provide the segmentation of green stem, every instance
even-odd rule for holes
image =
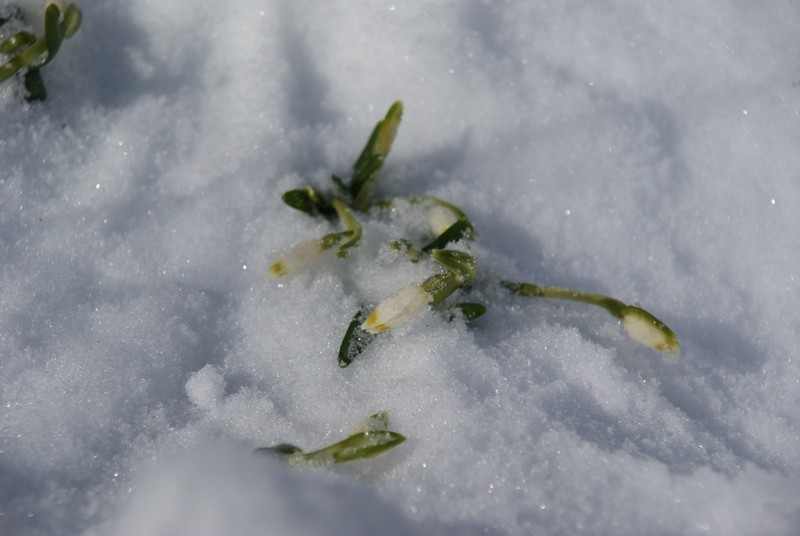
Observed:
[[[622,312],[627,306],[625,303],[605,295],[591,293],[587,293],[574,290],[550,286],[543,286],[527,283],[523,283],[507,281],[501,281],[501,285],[514,294],[529,297],[539,297],[566,300],[580,302],[604,308],[614,316],[621,320],[623,315]]]
[[[362,235],[362,226],[352,213],[343,202],[337,199],[332,199],[331,204],[344,225],[346,230],[342,234],[351,238],[347,242],[340,246],[336,254],[339,257],[345,257],[350,253],[349,249],[357,246],[361,239]]]

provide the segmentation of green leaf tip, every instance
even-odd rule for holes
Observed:
[[[305,187],[288,191],[282,195],[282,199],[288,206],[312,216],[319,214],[329,216],[336,213],[330,205],[316,189],[310,186]]]
[[[65,10],[63,24],[65,38],[70,38],[76,33],[80,26],[82,21],[82,11],[74,4],[69,4]]]
[[[420,249],[424,252],[428,252],[435,249],[441,249],[453,242],[457,242],[472,235],[473,230],[470,222],[465,219],[458,219],[450,226],[432,241]]]
[[[362,432],[351,436],[346,439],[328,447],[305,455],[307,460],[325,462],[329,460],[335,463],[342,463],[362,459],[373,458],[391,449],[405,441],[405,437],[399,433],[388,431],[375,431],[371,432]]]
[[[468,323],[484,315],[487,311],[487,307],[484,304],[465,302],[454,305],[450,310],[451,312],[450,321],[460,316],[464,321]]]
[[[374,128],[372,134],[353,167],[353,175],[348,189],[354,200],[354,206],[361,211],[366,207],[374,190],[382,168],[384,160],[389,153],[397,133],[403,112],[403,105],[400,100],[392,104],[383,120],[379,121]]]
[[[355,358],[359,356],[374,339],[375,335],[361,328],[361,325],[365,319],[365,313],[360,309],[355,315],[348,326],[339,349],[337,361],[340,368],[345,368],[349,366]]]
[[[253,453],[271,456],[288,456],[302,454],[302,449],[290,444],[279,444],[271,447],[264,447],[255,449]]]
[[[466,252],[448,249],[433,249],[431,253],[432,258],[457,276],[463,283],[477,276],[477,263],[474,257]]]

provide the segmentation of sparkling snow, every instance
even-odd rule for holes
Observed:
[[[800,9],[796,2],[549,2],[535,1],[383,2],[240,0],[218,3],[83,0],[84,25],[42,72],[50,96],[44,103],[26,104],[18,80],[0,86],[0,533],[12,535],[490,534],[796,534],[800,525],[800,233]],[[468,327],[429,311],[375,341],[351,367],[340,370],[335,359],[342,336],[359,304],[377,302],[435,269],[431,263],[409,264],[382,248],[412,209],[365,224],[365,245],[346,261],[327,256],[318,266],[288,279],[267,279],[265,269],[287,246],[340,229],[284,206],[280,194],[305,183],[328,189],[330,174],[346,175],[374,125],[397,98],[405,103],[404,119],[376,195],[435,195],[461,206],[477,226],[478,294],[490,311]],[[628,339],[616,320],[601,310],[577,304],[520,299],[481,288],[496,276],[598,292],[645,307],[672,327],[681,339],[681,356],[660,355]],[[344,439],[355,422],[382,409],[408,441],[380,457],[329,468],[292,469],[250,451],[285,441],[312,450]]]

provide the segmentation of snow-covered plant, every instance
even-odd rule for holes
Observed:
[[[368,314],[364,309],[357,312],[346,330],[338,355],[338,364],[345,368],[379,335],[403,324],[420,311],[439,305],[477,275],[476,259],[466,251],[466,242],[477,237],[473,224],[462,210],[449,202],[430,196],[408,197],[408,203],[426,208],[427,224],[434,238],[420,248],[407,238],[394,239],[387,245],[414,263],[427,256],[441,266],[441,270],[422,281],[405,287],[380,303]],[[369,203],[380,172],[396,135],[403,109],[399,100],[391,106],[384,119],[377,124],[355,164],[349,183],[334,175],[333,181],[339,191],[329,197],[310,186],[284,193],[283,200],[292,207],[313,216],[324,216],[341,220],[346,230],[296,245],[283,253],[267,272],[274,277],[288,275],[318,260],[326,250],[338,246],[337,257],[345,257],[358,246],[363,231],[354,214],[392,207],[393,199]],[[577,301],[604,308],[617,318],[632,339],[653,349],[672,354],[679,353],[678,338],[669,327],[641,307],[627,304],[607,296],[554,287],[499,280],[497,284],[515,295]],[[459,303],[450,307],[451,315],[469,321],[484,314],[487,307],[477,303]]]
[[[65,5],[60,2],[50,2],[44,10],[44,34],[37,38],[35,34],[28,30],[20,30],[8,36],[0,35],[0,55],[11,55],[10,59],[0,65],[0,82],[3,82],[22,69],[26,68],[25,85],[30,93],[29,100],[45,99],[46,93],[38,70],[53,60],[64,39],[73,36],[79,29],[82,17],[80,9],[74,4]],[[7,13],[0,14],[0,29],[4,26],[12,27],[12,23],[22,23],[22,14],[19,8],[6,9]]]
[[[388,414],[384,412],[379,412],[365,419],[357,425],[348,438],[327,447],[306,454],[299,447],[289,444],[282,444],[256,449],[254,453],[268,455],[276,455],[293,465],[326,465],[370,458],[377,456],[398,445],[407,439],[403,435],[388,430],[389,424]]]

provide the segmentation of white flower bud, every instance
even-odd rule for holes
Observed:
[[[432,298],[420,285],[415,283],[403,289],[382,302],[378,306],[361,325],[361,329],[373,334],[379,333],[400,326],[430,303]]]
[[[435,236],[439,236],[454,224],[459,219],[452,211],[445,207],[440,205],[434,205],[428,209],[428,223],[431,230]]]
[[[268,269],[268,275],[272,277],[280,277],[294,273],[316,262],[325,250],[322,241],[318,239],[312,239],[297,244],[282,253],[277,260]]]
[[[678,354],[680,350],[677,336],[663,323],[646,311],[636,306],[627,306],[622,310],[620,314],[623,326],[631,338],[640,343],[653,349],[672,354]]]

